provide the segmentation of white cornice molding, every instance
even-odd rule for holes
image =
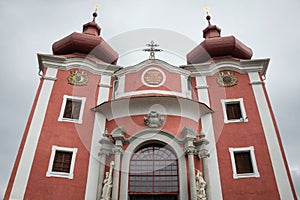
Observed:
[[[259,72],[264,76],[266,73],[269,63],[270,59],[268,58],[266,59],[244,60],[225,60],[213,62],[209,62],[198,64],[187,65],[179,66],[182,68],[186,70],[190,71],[192,76],[200,76],[198,75],[207,76],[211,76],[218,72],[218,71],[225,70],[229,70],[236,71],[240,73]]]
[[[62,56],[51,55],[41,54],[37,54],[39,63],[39,67],[40,69],[49,68],[53,68],[63,70],[69,70],[74,68],[78,68],[86,70],[94,74],[104,75],[112,75],[117,71],[121,69],[122,69],[122,67],[115,65],[108,64],[91,61],[91,60],[83,58],[77,58],[79,57],[73,58],[66,58]]]
[[[157,59],[148,59],[146,60],[141,62],[135,65],[124,68],[117,72],[116,71],[116,76],[122,76],[129,73],[133,73],[138,71],[142,69],[143,68],[151,66],[155,67],[155,66],[164,68],[165,69],[169,71],[169,72],[178,73],[186,77],[189,77],[191,74],[191,72],[189,71],[178,67],[170,64],[164,61]]]
[[[111,101],[105,102],[91,109],[96,112],[100,112],[106,116],[109,121],[115,119],[123,117],[133,116],[140,115],[148,115],[150,111],[155,111],[162,115],[168,115],[184,117],[193,120],[197,122],[203,116],[209,113],[213,112],[206,104],[188,99],[186,98],[170,96],[148,96],[144,97],[123,98]],[[160,106],[154,106],[158,104]]]

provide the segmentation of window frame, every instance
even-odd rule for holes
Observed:
[[[228,123],[243,122],[248,122],[248,118],[247,117],[245,108],[243,98],[238,98],[236,99],[223,99],[221,100],[223,112],[224,119],[224,123]],[[239,119],[228,119],[226,105],[230,104],[234,104],[232,103],[239,103],[240,107],[241,115],[242,117]]]
[[[254,147],[252,146],[248,146],[250,147],[233,148],[229,148],[230,155],[231,161],[232,166],[233,176],[234,179],[243,178],[249,178],[253,177],[258,178],[260,177],[260,175],[258,171],[258,169],[254,152]],[[254,173],[242,173],[238,174],[237,171],[236,167],[236,163],[234,153],[236,152],[250,152],[251,164],[252,164],[253,172]]]
[[[128,187],[129,195],[144,194],[144,193],[159,194],[166,194],[179,195],[179,173],[178,160],[176,154],[169,148],[163,145],[158,144],[156,143],[143,146],[133,153],[130,159],[128,178]],[[141,182],[144,177],[146,185],[137,185]],[[164,159],[156,158],[158,157],[164,157]],[[164,188],[159,191],[158,192],[158,188]],[[155,165],[155,163],[160,163],[160,165]]]
[[[66,95],[64,95],[61,107],[60,114],[58,120],[58,121],[63,122],[71,122],[75,123],[82,124],[83,113],[85,105],[86,97],[78,97]],[[69,99],[76,101],[81,101],[81,105],[80,110],[79,117],[78,119],[66,118],[64,116],[65,109],[68,98]]]
[[[76,156],[78,150],[77,148],[61,147],[54,145],[53,144],[51,154],[48,167],[48,170],[46,174],[46,177],[57,177],[64,178],[73,179],[74,175],[74,168],[75,164]],[[67,152],[71,152],[72,154],[71,162],[70,165],[70,169],[69,173],[63,172],[52,171],[54,162],[54,158],[55,158],[56,151]]]

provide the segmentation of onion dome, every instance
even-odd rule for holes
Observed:
[[[53,55],[62,55],[68,57],[72,54],[77,55],[77,54],[95,57],[103,62],[110,64],[116,64],[118,58],[118,54],[100,35],[101,29],[95,21],[96,16],[97,18],[97,14],[95,11],[93,14],[93,21],[87,23],[83,25],[83,33],[74,32],[58,41],[57,41],[52,45]]]
[[[222,57],[230,57],[238,59],[251,59],[253,54],[251,49],[245,45],[233,36],[221,37],[221,29],[215,25],[211,25],[210,21],[211,17],[207,15],[208,26],[203,30],[203,37],[206,39],[196,47],[190,52],[187,55],[187,60],[188,64],[193,64],[202,63],[207,61],[211,59],[214,59]]]

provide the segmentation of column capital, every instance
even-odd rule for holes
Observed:
[[[115,142],[116,143],[121,142],[123,145],[125,141],[125,133],[126,133],[123,127],[121,126],[119,127],[118,127],[112,131],[111,135],[113,139]]]
[[[105,156],[106,157],[110,155],[111,153],[112,155],[112,151],[111,150],[109,151],[105,149],[100,149],[100,153],[99,151],[98,156]]]
[[[115,146],[114,148],[113,146],[112,152],[115,154],[122,154],[123,150],[121,146]]]
[[[194,155],[196,152],[196,148],[193,146],[189,146],[185,147],[185,153],[189,155]]]

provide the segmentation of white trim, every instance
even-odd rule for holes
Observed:
[[[243,122],[248,122],[248,120],[245,109],[244,104],[243,98],[238,98],[236,99],[221,99],[222,106],[224,119],[224,123]],[[226,105],[228,104],[232,104],[233,103],[239,103],[242,117],[243,118],[237,119],[228,120],[226,109]]]
[[[68,70],[76,68],[79,68],[83,70],[86,70],[94,74],[101,75],[105,74],[108,75],[113,75],[115,71],[122,69],[122,67],[116,65],[98,62],[93,61],[88,58],[81,58],[77,57],[71,58],[67,58],[63,56],[52,55],[42,54],[38,54],[38,59],[40,67],[41,68],[52,68],[62,70]]]
[[[102,134],[103,134],[105,130],[106,118],[102,113],[96,112],[95,113],[94,126],[93,131],[89,160],[88,174],[86,186],[85,199],[88,200],[92,199],[96,199],[98,187],[98,181],[100,165],[98,154],[101,146],[100,147],[99,140],[103,137]],[[104,87],[100,87],[97,99],[97,105],[101,104],[109,99],[109,96],[110,88]],[[107,85],[109,85],[111,81],[111,77],[109,76],[103,75],[100,80],[100,84]]]
[[[179,67],[191,72],[193,76],[211,76],[218,72],[222,70],[229,70],[236,71],[241,74],[244,73],[256,72],[260,72],[264,75],[266,73],[270,59],[266,59],[246,60],[234,60],[230,59],[228,60],[214,61],[198,64],[187,65],[181,66]]]
[[[222,194],[222,190],[219,169],[218,158],[216,146],[216,142],[213,123],[212,119],[212,115],[213,114],[209,113],[208,114],[201,117],[202,130],[206,135],[206,139],[210,142],[207,146],[208,151],[209,149],[210,157],[206,159],[206,166],[203,166],[203,171],[205,171],[205,178],[207,182],[207,187],[206,191],[208,195],[208,198],[212,200],[216,199],[220,200],[223,199]],[[208,106],[210,106],[209,96],[207,87],[201,87],[203,86],[207,86],[206,76],[198,76],[200,77],[196,77],[196,87],[198,87],[198,92],[199,102],[203,102],[204,103]]]
[[[32,165],[39,138],[44,120],[50,97],[53,87],[54,81],[50,80],[44,80],[37,102],[36,107],[34,111],[32,119],[24,147],[16,173],[15,179],[13,183],[12,190],[9,199],[23,199],[27,185]],[[47,69],[46,76],[49,77],[56,78],[57,69]]]
[[[263,128],[271,160],[278,189],[281,199],[294,199],[293,194],[288,176],[286,167],[284,163],[283,157],[277,136],[274,123],[271,114],[262,85],[256,85],[252,85],[252,87],[254,94],[259,113]],[[250,82],[260,81],[260,77],[258,73],[254,72],[255,73],[249,73]]]
[[[248,147],[238,148],[229,148],[230,155],[231,159],[231,161],[233,172],[233,178],[236,179],[241,178],[245,178],[256,177],[256,178],[260,177],[260,175],[258,171],[257,165],[254,152],[254,147],[252,146]],[[236,152],[250,152],[251,162],[253,170],[253,173],[250,173],[238,174],[236,168],[236,164],[234,154]]]
[[[165,135],[164,135],[156,130],[150,130],[152,129],[148,130],[143,131],[145,132],[138,133],[136,133],[140,135],[133,141],[132,141],[124,152],[123,155],[121,171],[121,178],[120,197],[125,200],[128,199],[128,176],[130,160],[133,152],[135,152],[138,147],[142,144],[149,141],[155,141],[162,142],[169,146],[173,151],[176,155],[178,159],[178,164],[179,186],[179,200],[185,200],[188,196],[187,180],[186,171],[187,173],[185,155],[181,147],[177,144],[175,140],[171,140],[171,138]]]
[[[79,149],[75,148],[61,147],[53,145],[48,167],[48,170],[46,174],[46,177],[57,177],[64,178],[73,179],[74,174],[74,170],[75,162],[77,151]],[[68,173],[62,172],[58,172],[52,171],[54,160],[56,152],[57,151],[72,152],[72,157],[70,167],[70,172]]]
[[[128,92],[124,93],[120,93],[118,89],[118,93],[117,91],[115,99],[122,98],[120,97],[132,96],[148,94],[158,94],[168,96],[176,96],[180,97],[187,98],[191,99],[189,95],[188,96],[186,92],[184,93],[171,91],[161,90],[144,90]]]
[[[192,99],[192,85],[190,81],[189,83],[189,77],[188,77],[181,75],[180,74],[181,82],[181,89],[182,93],[184,93],[186,97],[187,98]]]
[[[71,122],[75,123],[82,124],[82,121],[84,109],[85,105],[86,97],[77,97],[66,95],[64,95],[61,107],[60,114],[58,120],[58,121],[63,122]],[[67,99],[76,100],[74,101],[79,101],[81,102],[81,106],[80,110],[79,119],[63,118],[65,117],[63,117],[67,100]]]
[[[159,68],[154,67],[150,67],[148,68],[143,72],[141,76],[141,80],[143,84],[149,87],[158,87],[164,84],[166,80],[166,76],[164,72]],[[147,83],[144,79],[145,74],[149,71],[151,70],[156,70],[160,72],[162,76],[162,79],[161,83],[160,83],[157,85],[152,85]]]

